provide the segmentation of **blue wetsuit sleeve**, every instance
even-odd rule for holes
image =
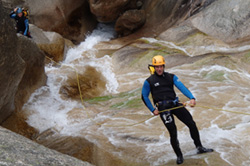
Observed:
[[[12,18],[15,18],[16,16],[15,12],[13,10],[10,14],[11,19]]]
[[[24,24],[25,22],[25,27],[24,36],[26,36],[28,32],[29,24],[28,19],[25,19]]]
[[[178,78],[175,74],[173,78],[174,84],[184,95],[190,99],[195,99],[195,97],[193,95],[185,86]]]
[[[152,104],[148,96],[149,96],[150,90],[150,85],[148,81],[146,80],[143,85],[142,90],[142,99],[144,103],[151,112],[153,112],[155,109]]]

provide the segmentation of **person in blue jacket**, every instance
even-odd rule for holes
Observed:
[[[188,127],[190,131],[191,138],[192,138],[197,149],[198,154],[202,153],[211,152],[214,150],[212,149],[208,149],[202,146],[200,139],[199,132],[190,112],[183,106],[182,108],[174,89],[175,85],[184,95],[190,99],[189,103],[192,107],[196,105],[195,97],[193,95],[184,85],[178,78],[176,75],[169,73],[164,71],[165,65],[165,61],[164,56],[158,55],[153,57],[152,62],[155,72],[149,77],[145,81],[143,85],[142,92],[142,99],[145,104],[150,111],[155,115],[160,115],[160,117],[167,129],[170,135],[170,142],[173,149],[177,156],[176,164],[182,164],[184,160],[181,150],[179,146],[179,142],[177,136],[177,129],[175,123],[174,115]],[[148,96],[151,93],[153,99],[154,107],[152,104]],[[175,107],[179,107],[181,108],[173,109],[170,111],[162,111],[166,109],[173,108]]]
[[[22,8],[19,7],[15,8],[12,12],[11,10],[10,17],[14,19],[15,19],[16,23],[16,27],[17,33],[23,34],[23,35],[28,37],[31,38],[29,30],[29,22],[25,15],[24,14]]]

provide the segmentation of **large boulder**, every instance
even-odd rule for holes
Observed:
[[[10,19],[3,10],[2,4],[0,1],[0,50],[1,54],[0,59],[0,110],[0,123],[8,117],[15,109],[15,103],[14,105],[16,91],[17,93],[18,86],[25,72],[25,65],[26,67],[25,61],[21,58],[19,54],[17,54],[17,44],[18,40],[13,25],[10,20]]]
[[[89,0],[90,8],[92,13],[96,16],[98,21],[101,22],[105,23],[112,22],[116,21],[120,15],[122,15],[126,10],[133,9],[136,7],[136,0]]]
[[[187,21],[183,22],[177,26],[170,28],[158,36],[162,39],[170,41],[178,42],[186,38],[191,34],[200,33],[209,36],[213,37],[214,39],[221,40],[226,43],[235,45],[235,44],[244,42],[249,41],[250,37],[250,30],[248,27],[250,26],[250,22],[248,8],[250,7],[250,3],[248,1],[240,0],[231,1],[225,0],[219,0],[210,5],[207,9],[200,12],[194,16],[189,18]]]
[[[164,0],[154,1],[149,0],[145,0],[142,9],[144,9],[146,13],[146,21],[145,25],[141,28],[137,34],[137,35],[144,36],[152,36],[156,37],[167,29],[181,22],[186,19],[195,14],[200,10],[205,8],[209,5],[216,0],[177,0],[179,1],[174,0],[168,1]]]
[[[143,26],[146,20],[145,10],[128,10],[121,16],[118,19],[115,26],[115,31],[117,32],[118,36],[126,36],[132,33],[136,30]]]
[[[203,38],[199,39],[201,43],[198,43],[197,36],[195,44],[198,45],[202,44],[205,45],[214,45],[216,42],[210,43],[203,43],[205,42],[211,42],[212,37],[214,41],[219,40],[226,44],[233,45],[239,45],[244,44],[249,41],[250,37],[250,29],[248,28],[250,25],[250,19],[248,9],[250,5],[249,1],[239,0],[230,1],[226,0],[218,0],[212,4],[205,10],[200,11],[200,12],[187,20],[178,25],[168,29],[159,35],[160,39],[174,42],[179,43],[192,35],[201,36],[203,33]],[[206,40],[202,39],[206,38]]]
[[[31,94],[37,89],[46,84],[46,77],[44,68],[45,54],[39,49],[34,41],[22,35],[18,34],[17,53],[24,60],[25,64],[25,71],[20,83],[19,82],[17,93],[16,91],[15,101],[16,111],[17,111],[21,110],[22,106],[26,103]]]
[[[116,22],[115,29],[117,32],[119,36],[126,36],[132,33],[136,30],[140,28],[145,22],[145,12],[142,10],[143,11],[137,10],[141,8],[143,4],[143,0],[122,0],[124,1],[118,0],[89,0],[90,7],[91,11],[96,17],[98,21],[103,23]]]
[[[7,119],[16,109],[16,111],[20,110],[23,105],[28,99],[31,94],[36,89],[40,87],[46,83],[46,77],[44,69],[44,60],[45,56],[33,41],[30,39],[21,35],[16,35],[13,23],[6,13],[2,11],[4,11],[0,2],[0,20],[1,24],[0,29],[0,49],[1,53],[0,60],[0,83],[1,81],[0,90],[0,123]]]
[[[205,10],[197,15],[196,17],[191,20],[193,26],[200,31],[208,35],[221,40],[227,43],[236,43],[245,41],[249,41],[250,37],[250,28],[249,30],[250,22],[250,13],[249,15],[250,2],[242,0],[230,0],[232,1],[224,0],[219,0],[210,6],[209,10]]]
[[[55,32],[45,31],[44,31],[36,26],[31,24],[30,26],[30,30],[32,34],[32,37],[34,41],[38,46],[46,55],[49,58],[56,62],[62,61],[64,59],[65,55],[70,48],[74,47],[74,44],[69,40],[64,38],[59,34]]]
[[[54,150],[51,150],[28,139],[22,136],[0,127],[0,153],[1,153],[0,157],[1,165],[13,165],[31,166],[29,165],[38,166],[60,165],[79,166],[93,166],[87,162],[82,161],[72,157],[58,152]]]

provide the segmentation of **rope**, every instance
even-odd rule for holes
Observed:
[[[117,126],[105,125],[103,126],[114,127],[121,127],[130,126],[134,126],[145,122],[152,118],[156,117],[154,116],[149,115],[151,116],[145,120],[135,123],[121,126]],[[181,108],[186,106],[185,105],[181,105],[181,106],[171,108],[160,111],[158,112],[161,113],[173,110]]]
[[[208,106],[195,105],[195,107],[205,108],[206,109],[210,109],[214,110],[227,112],[239,114],[246,115],[250,115],[250,113],[240,112],[236,111],[232,111],[223,109],[208,107]],[[187,105],[190,105],[188,103],[184,103],[183,105],[176,107],[168,109],[166,109],[158,112],[161,113],[173,110],[184,107]]]
[[[83,99],[80,85],[79,76],[76,70],[75,69],[77,79],[77,83],[79,92],[82,105],[85,110],[85,107],[83,103]]]
[[[168,109],[166,109],[158,112],[161,113],[166,112],[177,109],[184,107],[185,107],[185,103],[184,105],[179,106]]]
[[[85,109],[84,102],[83,104],[83,99],[81,89],[79,77],[79,75],[76,69],[70,66],[67,67],[70,67],[75,71],[77,80],[78,89],[80,96],[81,102],[84,109]],[[45,57],[50,60],[52,62],[58,65],[62,65],[61,66],[64,64],[60,63],[57,62],[51,58],[47,56]]]
[[[246,115],[250,115],[250,113],[241,112],[235,111],[226,110],[224,109],[214,108],[206,106],[196,105],[196,107],[205,108],[206,109],[210,109],[214,110],[227,112],[239,114]]]

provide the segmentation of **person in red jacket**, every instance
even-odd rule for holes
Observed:
[[[183,155],[179,146],[179,142],[177,136],[177,129],[175,124],[174,115],[180,120],[189,128],[191,137],[192,138],[197,149],[198,154],[202,153],[211,152],[214,150],[212,149],[208,149],[202,146],[200,139],[199,132],[197,128],[196,124],[193,119],[192,116],[186,108],[180,104],[177,96],[174,90],[175,85],[184,95],[190,99],[190,105],[195,107],[196,103],[195,98],[193,95],[184,85],[178,78],[176,75],[170,73],[164,72],[165,65],[165,61],[164,56],[158,55],[153,57],[152,61],[155,71],[150,77],[146,79],[143,85],[142,92],[142,99],[145,104],[151,112],[155,115],[160,115],[161,119],[166,127],[170,135],[170,141],[173,149],[177,156],[176,164],[182,164],[184,160]],[[155,107],[152,104],[148,97],[150,92],[151,93]],[[166,109],[173,108],[176,107],[181,107],[170,111],[162,111]]]

